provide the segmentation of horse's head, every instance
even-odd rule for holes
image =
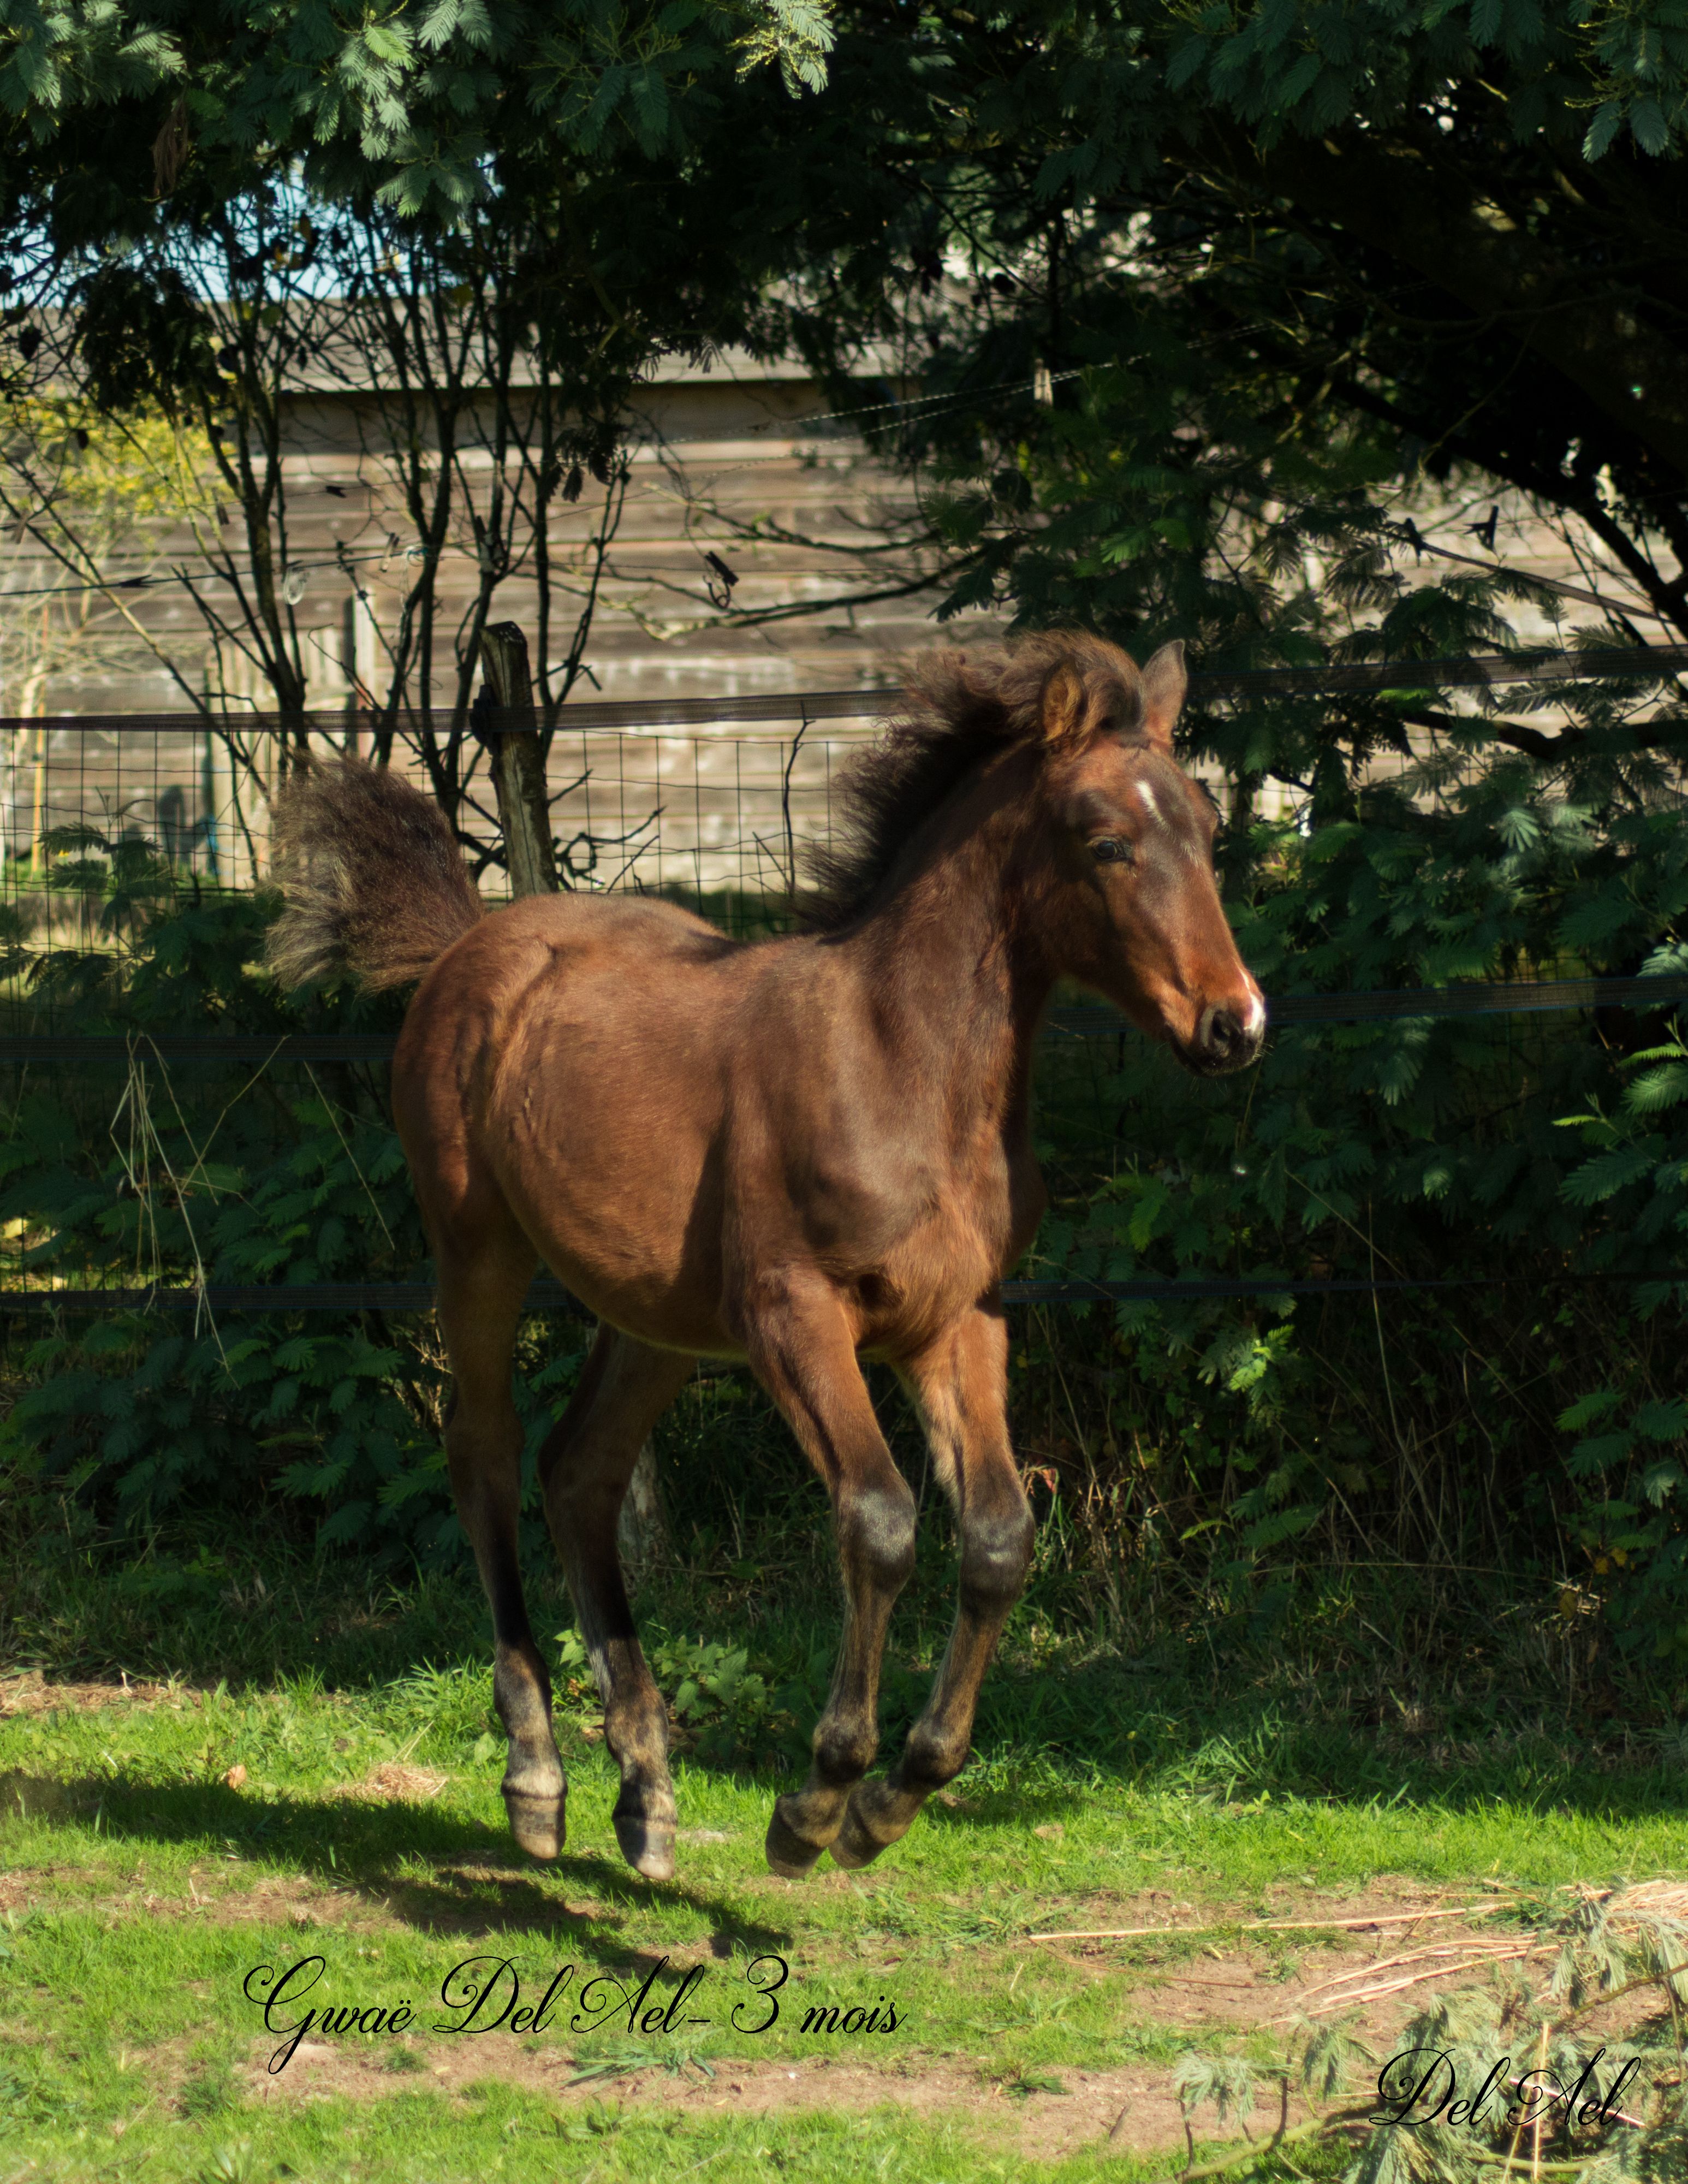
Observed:
[[[1208,794],[1184,772],[1173,755],[1173,732],[1188,687],[1180,643],[1162,647],[1141,671],[1124,651],[1089,635],[1061,632],[1017,650],[1014,667],[1042,672],[1036,712],[1044,746],[1043,782],[1061,874],[1056,937],[1062,969],[1101,992],[1145,1033],[1165,1039],[1189,1067],[1209,1075],[1243,1067],[1258,1057],[1267,1022],[1263,996],[1241,958],[1221,905],[1212,855],[1218,815]]]

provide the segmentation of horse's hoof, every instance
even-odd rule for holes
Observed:
[[[868,1834],[853,1802],[847,1808],[838,1832],[828,1848],[834,1864],[849,1870],[859,1869],[871,1864],[889,1845]]]
[[[503,1791],[511,1831],[519,1847],[534,1858],[548,1862],[560,1856],[566,1839],[565,1816],[566,1790],[553,1794],[536,1794],[504,1788]]]
[[[768,1867],[775,1875],[790,1880],[807,1879],[827,1845],[815,1843],[798,1835],[787,1822],[781,1810],[784,1799],[777,1802],[766,1837],[765,1852]]]
[[[848,1802],[837,1838],[829,1847],[835,1864],[850,1870],[866,1867],[905,1834],[918,1808],[918,1800],[887,1780],[865,1780],[856,1786]]]
[[[622,1857],[633,1869],[647,1879],[661,1881],[671,1880],[675,1873],[675,1831],[672,1825],[649,1821],[643,1816],[614,1814],[611,1821]]]

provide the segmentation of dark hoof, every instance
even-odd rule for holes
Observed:
[[[853,1801],[847,1809],[838,1835],[828,1847],[833,1864],[846,1869],[859,1869],[871,1864],[889,1845],[868,1833]]]
[[[623,1858],[637,1873],[653,1880],[671,1880],[675,1871],[675,1830],[671,1824],[650,1821],[641,1815],[612,1814],[612,1824]]]
[[[777,1800],[766,1835],[765,1848],[768,1868],[776,1875],[793,1880],[807,1878],[827,1846],[800,1837],[786,1821],[782,1810],[785,1799]]]
[[[837,1838],[830,1848],[835,1864],[851,1870],[866,1866],[906,1833],[918,1810],[920,1799],[888,1780],[871,1780],[860,1783],[850,1798]]]
[[[560,1856],[566,1840],[565,1817],[566,1788],[554,1794],[534,1794],[504,1787],[503,1791],[511,1831],[519,1847],[536,1858],[549,1861]]]

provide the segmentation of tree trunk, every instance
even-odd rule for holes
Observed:
[[[543,744],[537,727],[526,638],[519,626],[506,622],[488,625],[482,633],[479,652],[493,703],[530,724],[487,737],[512,894],[517,898],[558,890],[558,881],[553,854]]]

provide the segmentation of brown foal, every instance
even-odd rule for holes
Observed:
[[[776,1802],[766,1852],[776,1873],[801,1877],[826,1850],[848,1868],[875,1858],[966,1762],[981,1679],[1028,1568],[1033,1526],[1009,1440],[1001,1279],[1033,1238],[1045,1200],[1028,1133],[1031,1049],[1055,982],[1078,978],[1203,1073],[1241,1067],[1259,1052],[1266,1009],[1224,919],[1212,864],[1214,807],[1173,759],[1173,730],[1186,688],[1181,646],[1166,646],[1144,667],[1095,636],[1057,632],[987,657],[938,654],[919,666],[902,719],[848,780],[844,847],[823,860],[819,912],[804,933],[744,946],[675,905],[641,897],[532,897],[487,916],[437,807],[392,775],[350,766],[309,770],[281,800],[276,848],[287,901],[270,958],[288,983],[344,972],[375,987],[419,980],[393,1064],[394,1109],[438,1273],[438,1313],[456,1386],[445,1437],[454,1496],[493,1608],[496,1702],[510,1740],[504,1793],[516,1841],[541,1858],[562,1848],[566,1783],[551,1728],[549,1680],[525,1608],[516,1551],[521,1434],[510,1390],[514,1345],[529,1282],[544,1262],[602,1322],[582,1380],[539,1459],[545,1506],[604,1702],[606,1741],[621,1772],[613,1825],[625,1858],[647,1876],[672,1873],[677,1808],[667,1765],[666,1708],[643,1658],[617,1557],[616,1518],[639,1448],[701,1356],[746,1359],[781,1410],[831,1497],[846,1596],[841,1650],[805,1786]],[[879,1673],[890,1611],[915,1560],[915,1502],[879,1431],[861,1360],[889,1361],[916,1406],[961,1533],[959,1613],[928,1703],[890,1774],[873,1780]]]

